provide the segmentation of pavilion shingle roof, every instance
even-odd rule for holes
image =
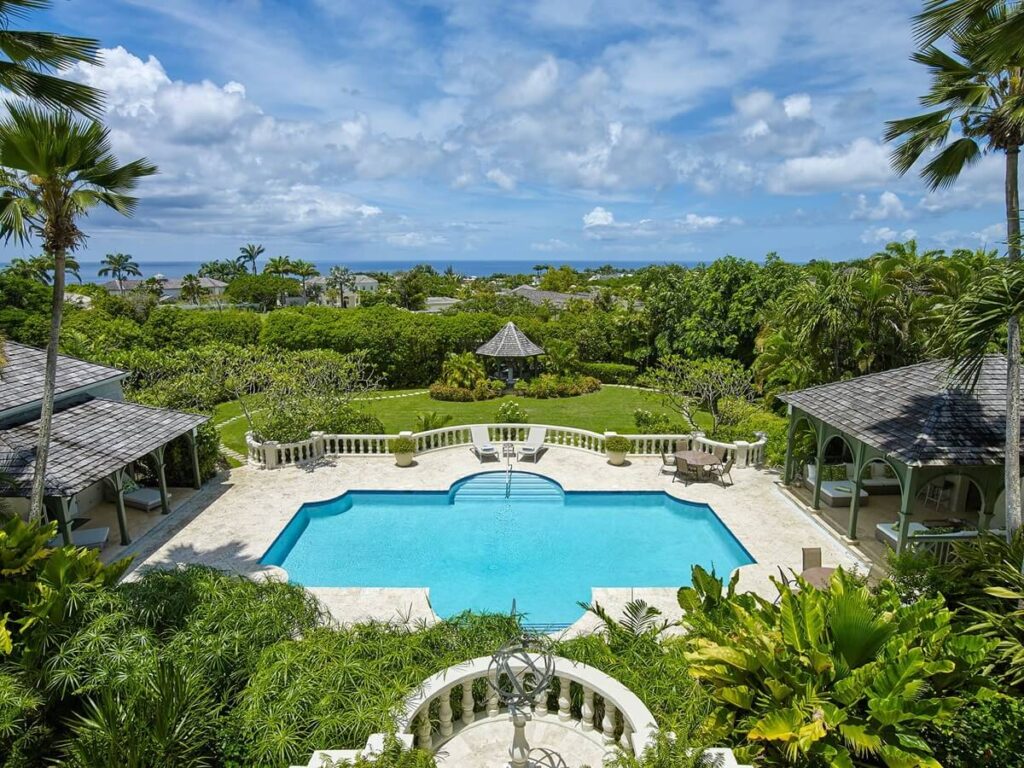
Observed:
[[[42,400],[46,351],[8,341],[4,345],[7,363],[0,368],[0,412]],[[101,382],[122,377],[126,374],[120,370],[79,360],[59,354],[58,359],[55,391],[57,395]]]
[[[53,414],[50,450],[47,462],[46,496],[71,496],[206,421],[207,417],[132,403],[97,398]],[[0,431],[0,470],[12,477],[13,484],[0,486],[0,495],[15,496],[27,495],[31,486],[39,424],[38,420]]]
[[[977,383],[969,390],[950,381],[947,360],[931,361],[785,394],[779,399],[910,466],[1003,464],[1005,431],[1006,359],[998,354],[985,357]]]
[[[495,336],[476,350],[477,354],[495,357],[525,357],[544,354],[544,349],[532,342],[513,322],[508,322]]]

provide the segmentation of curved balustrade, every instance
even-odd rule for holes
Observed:
[[[545,694],[537,698],[532,708],[532,718],[552,718],[566,723],[577,722],[582,730],[607,745],[616,745],[638,757],[654,737],[657,728],[654,716],[635,694],[615,679],[595,668],[555,656],[555,681]],[[491,676],[490,657],[481,657],[442,671],[425,681],[419,690],[407,699],[405,707],[397,722],[398,732],[414,734],[417,746],[435,751],[451,738],[473,723],[490,718],[508,716],[487,680]],[[513,661],[510,668],[517,674],[528,674],[522,661]]]
[[[249,463],[269,469],[312,462],[327,456],[372,455],[389,455],[392,450],[390,442],[401,436],[413,439],[418,454],[472,443],[471,430],[473,426],[485,428],[492,443],[521,442],[525,440],[531,428],[538,427],[545,429],[545,444],[601,454],[605,453],[605,439],[617,434],[613,432],[599,433],[577,428],[551,425],[517,424],[458,425],[416,433],[404,432],[399,435],[339,434],[312,433],[308,440],[291,443],[257,442],[249,432],[246,437]],[[764,450],[767,440],[765,433],[758,433],[756,442],[737,441],[733,443],[713,441],[700,433],[677,434],[621,435],[631,442],[630,454],[638,457],[655,456],[680,450],[698,450],[716,454],[723,462],[732,460],[736,466],[758,466],[764,463]]]

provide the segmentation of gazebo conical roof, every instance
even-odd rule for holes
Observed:
[[[495,336],[476,350],[476,354],[501,358],[528,357],[544,354],[544,349],[534,343],[512,322],[508,322]]]

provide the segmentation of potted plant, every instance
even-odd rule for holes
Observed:
[[[391,448],[396,460],[397,467],[406,467],[411,465],[416,447],[415,441],[407,437],[399,437],[391,440]]]
[[[624,464],[626,455],[631,450],[631,443],[629,439],[622,436],[616,435],[606,438],[605,443],[606,452],[610,464],[617,466]]]

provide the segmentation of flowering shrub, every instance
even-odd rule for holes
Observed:
[[[526,423],[528,420],[528,413],[517,401],[509,400],[501,404],[497,410],[496,419],[497,423]]]

